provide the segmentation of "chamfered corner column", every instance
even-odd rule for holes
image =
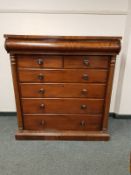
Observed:
[[[23,129],[23,120],[21,108],[20,96],[19,91],[19,86],[17,82],[18,82],[18,80],[17,68],[16,63],[17,65],[16,61],[16,56],[11,54],[10,57],[11,64],[12,74],[13,82],[14,86],[14,90],[16,101],[17,117],[18,115],[17,119],[18,123],[18,127],[19,131],[22,131]]]
[[[108,124],[109,114],[110,105],[112,90],[113,81],[114,73],[115,64],[116,60],[116,56],[111,56],[109,66],[108,78],[107,87],[105,101],[106,101],[104,109],[104,113],[103,122],[102,130],[103,132],[107,132],[108,128]]]

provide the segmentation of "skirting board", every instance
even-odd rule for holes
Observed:
[[[16,116],[18,114],[15,112],[0,112],[0,116]]]
[[[131,119],[131,115],[123,114],[109,113],[109,116],[116,119]]]
[[[123,114],[109,113],[109,117],[111,117],[117,119],[131,119],[131,115]],[[18,114],[15,112],[0,112],[0,116],[15,116]]]

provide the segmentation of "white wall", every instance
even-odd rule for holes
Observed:
[[[60,12],[67,11],[87,11],[95,11],[99,12],[104,11],[108,12],[107,11],[112,13],[113,11],[116,12],[121,12],[119,13],[125,12],[123,13],[127,12],[128,1],[126,0],[86,0],[36,0],[21,0],[23,1],[17,0],[0,0],[0,9],[3,11],[14,11],[14,10],[23,12],[24,11],[52,11],[62,11]]]
[[[118,98],[119,104],[118,102],[118,106],[116,102],[116,107],[117,113],[121,114],[125,114],[130,115],[131,113],[131,1],[129,1],[128,14],[127,20],[126,23],[125,31],[124,35],[123,46],[121,62],[121,67],[120,72],[119,81],[118,85],[119,89],[117,92],[118,93],[117,96],[116,101]]]
[[[35,0],[22,1],[14,0],[5,0],[0,2],[1,6],[0,7],[0,60],[0,80],[1,84],[0,89],[0,111],[15,111],[15,106],[13,88],[12,84],[9,57],[6,52],[4,48],[4,41],[3,34],[17,34],[58,35],[98,35],[119,36],[123,36],[125,27],[127,7],[127,1],[119,0],[82,0],[51,0],[37,0],[37,4]],[[117,85],[118,78],[120,65],[120,60],[117,56],[117,62],[115,76],[111,106],[110,112],[114,112],[115,100]]]

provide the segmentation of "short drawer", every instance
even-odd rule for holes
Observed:
[[[94,131],[101,130],[102,118],[102,116],[100,115],[93,115],[95,116],[87,115],[79,115],[75,114],[77,115],[25,115],[24,118],[24,129],[29,130],[46,130],[50,131],[60,130],[76,130],[80,131],[81,130]]]
[[[21,93],[22,97],[29,98],[42,98],[49,97],[53,98],[58,97],[80,97],[97,98],[104,98],[105,94],[106,85],[104,84],[95,84],[77,83],[70,83],[64,84],[66,83],[57,84],[59,83],[55,83],[35,84],[23,83],[21,84],[20,85],[21,89]]]
[[[64,68],[108,68],[109,62],[109,56],[64,56]]]
[[[45,56],[39,55],[19,55],[21,56],[16,56],[18,57],[17,59],[17,63],[18,67],[23,68],[62,68],[63,66],[63,57],[61,56],[52,56],[48,55],[50,56],[46,55]]]
[[[72,69],[62,69],[58,70],[54,69],[42,70],[26,70],[20,69],[19,72],[19,81],[22,82],[42,82],[40,83],[48,82],[52,83],[57,82],[55,83],[62,82],[95,82],[99,82],[103,83],[106,82],[107,78],[108,72],[107,70],[95,69],[78,69],[80,70]]]
[[[65,113],[72,114],[76,113],[80,114],[84,113],[91,114],[101,114],[103,111],[104,104],[104,100],[102,99],[87,99],[83,98],[77,99],[71,98],[59,99],[61,98],[56,98],[54,99],[22,99],[22,103],[23,111],[24,114],[45,114],[43,113],[52,114],[56,114],[54,113],[61,114],[67,114]]]

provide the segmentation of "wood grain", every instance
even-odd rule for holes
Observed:
[[[76,114],[74,113],[81,114],[100,114],[103,112],[104,100],[100,99],[84,99],[86,98],[81,99],[77,99],[71,98],[67,99],[62,98],[52,99],[48,98],[50,99],[22,99],[23,113],[26,114],[42,114],[46,113],[51,114],[64,114],[62,113],[71,114]],[[88,106],[84,109],[82,109],[81,105],[85,105]],[[43,108],[41,108],[41,104],[43,104],[46,106]]]
[[[110,104],[112,89],[113,82],[114,72],[116,57],[114,56],[112,56],[110,60],[110,67],[108,76],[107,87],[105,99],[105,103],[104,112],[103,123],[102,121],[103,125],[103,131],[109,130],[108,129],[108,124],[109,112]]]
[[[24,129],[23,126],[23,118],[21,104],[19,90],[19,84],[16,82],[18,82],[18,78],[17,69],[16,59],[15,55],[10,55],[11,67],[13,79],[14,90],[16,101],[17,116],[17,118],[18,126],[19,130],[23,130]]]
[[[98,37],[86,36],[59,36],[15,35],[4,35],[5,39],[5,47],[7,51],[11,56],[12,70],[18,115],[18,126],[19,130],[16,134],[16,139],[21,140],[96,140],[102,140],[107,141],[110,137],[108,133],[108,118],[111,95],[113,80],[114,68],[116,56],[119,52],[121,48],[121,37],[97,36]]]
[[[109,56],[92,56],[88,55],[86,56],[64,56],[64,68],[108,68],[108,66]]]
[[[63,68],[63,57],[61,56],[55,55],[57,56],[45,55],[18,55],[17,58],[17,63],[18,67],[23,68],[42,68],[40,69],[45,68]],[[40,65],[39,61],[40,59],[41,63]]]
[[[74,130],[81,131],[79,130],[92,131],[96,131],[101,130],[101,124],[102,116],[96,115],[92,116],[86,115],[77,115],[79,114],[73,115],[69,115],[65,114],[67,115],[25,115],[24,118],[24,128],[27,130],[38,130],[51,131],[68,130]]]
[[[120,37],[96,37],[76,36],[33,36],[11,35],[5,35],[6,40],[6,44],[5,46],[7,51],[11,53],[11,52],[20,53],[50,53],[52,52],[53,54],[58,53],[56,54],[66,53],[74,53],[78,54],[79,53],[96,52],[100,54],[100,53],[104,52],[109,55],[109,53],[115,55],[120,52]]]
[[[81,141],[108,141],[110,139],[110,135],[106,132],[98,131],[63,131],[56,131],[58,132],[51,131],[37,131],[25,130],[21,132],[19,131],[17,131],[15,136],[17,140],[67,140],[74,141],[72,140]]]
[[[24,98],[44,98],[48,97],[52,98],[59,97],[64,97],[85,98],[104,98],[105,96],[106,84],[98,84],[76,83],[39,83],[22,83],[20,84],[21,90],[21,96]]]
[[[45,83],[43,82],[55,83],[68,82],[72,83],[73,82],[92,82],[105,83],[107,79],[107,76],[108,70],[94,69],[84,69],[86,70],[80,69],[76,71],[76,69],[57,69],[39,70],[33,69],[35,70],[30,70],[20,69],[19,72],[19,78],[20,82],[38,82]],[[39,75],[42,75],[43,77],[44,78],[40,80],[39,77]],[[87,76],[87,79],[84,79],[84,76]]]

